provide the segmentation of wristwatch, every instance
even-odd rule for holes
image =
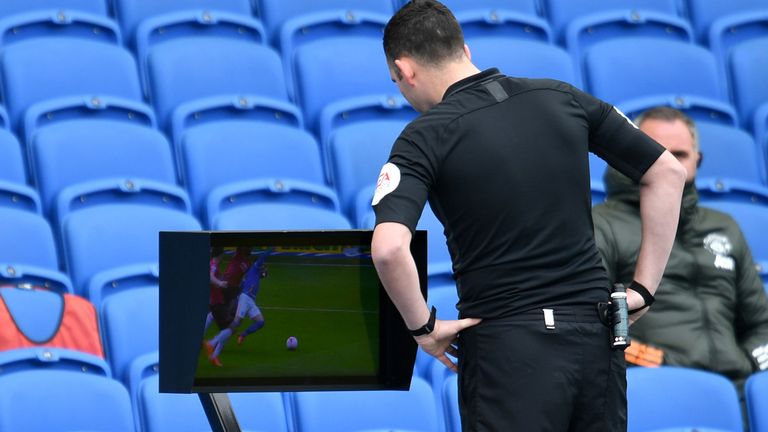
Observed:
[[[433,306],[431,310],[430,315],[428,322],[421,327],[413,330],[409,330],[412,336],[416,337],[417,336],[421,336],[430,334],[434,329],[435,322],[436,316],[436,307]]]

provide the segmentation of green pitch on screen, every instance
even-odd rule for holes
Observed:
[[[219,358],[224,367],[216,367],[210,364],[203,349],[200,354],[196,376],[200,378],[229,377],[336,376],[372,375],[379,370],[379,293],[377,276],[369,257],[366,265],[360,265],[360,258],[278,256],[274,255],[267,258],[268,276],[263,280],[256,301],[265,319],[264,327],[245,338],[243,345],[236,344],[237,335],[253,322],[246,316],[224,347]],[[298,339],[298,348],[293,350],[286,349],[286,341],[291,335]],[[213,323],[204,337],[208,340],[220,331]],[[224,269],[228,258],[219,265]]]

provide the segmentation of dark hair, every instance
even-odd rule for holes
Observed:
[[[665,106],[658,106],[645,111],[635,118],[635,123],[639,128],[645,120],[658,120],[672,122],[679,120],[683,122],[688,128],[691,134],[693,141],[694,150],[699,151],[699,136],[697,128],[693,120],[683,112],[673,108]]]
[[[385,54],[389,63],[404,56],[409,56],[425,64],[432,65],[440,65],[446,61],[459,58],[463,53],[464,42],[463,33],[460,26],[449,9],[439,2],[432,0],[412,0],[403,6],[389,21],[385,29],[383,42]]]

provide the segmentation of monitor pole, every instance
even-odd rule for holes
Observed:
[[[209,423],[213,432],[241,432],[241,430],[227,394],[228,393],[199,393],[199,398],[203,407]]]

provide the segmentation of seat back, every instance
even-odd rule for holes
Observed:
[[[89,283],[101,272],[125,265],[158,262],[158,232],[165,230],[200,230],[200,225],[195,218],[183,211],[166,207],[140,204],[117,203],[96,205],[78,210],[71,213],[61,220],[62,241],[64,248],[68,269],[78,294],[86,295]]]
[[[299,128],[271,122],[232,119],[210,123],[190,128],[184,134],[181,144],[182,159],[193,207],[198,214],[204,215],[207,197],[211,191],[226,184],[263,178],[282,178],[295,179],[320,184],[324,184],[324,176],[318,144],[310,134]]]
[[[471,10],[507,10],[514,11],[534,16],[539,15],[540,7],[538,0],[476,0],[469,2],[462,0],[447,0],[442,3],[450,9],[455,14]]]
[[[620,105],[638,98],[656,95],[692,95],[724,102],[728,100],[726,89],[720,79],[713,55],[705,49],[688,43],[652,38],[623,38],[601,42],[593,46],[585,56],[585,84],[591,93],[611,103]],[[616,76],[622,76],[622,81],[615,80]],[[633,85],[625,85],[629,81]]]
[[[52,270],[58,270],[58,262],[56,248],[52,229],[46,220],[38,214],[15,209],[0,208],[0,216],[3,222],[0,226],[0,263],[29,265]]]
[[[147,286],[125,290],[111,295],[102,301],[99,310],[99,314],[105,349],[115,378],[128,384],[128,372],[132,361],[142,355],[157,351],[159,347],[159,294],[157,286]]]
[[[379,37],[336,37],[317,40],[303,44],[296,50],[291,63],[294,77],[295,98],[302,108],[307,126],[316,131],[319,127],[321,109],[333,102],[355,97],[392,93],[394,89],[385,62]],[[355,56],[338,57],[338,52],[354,52]]]
[[[140,23],[146,19],[170,13],[191,10],[199,10],[224,11],[248,16],[252,15],[250,0],[168,0],[147,2],[142,0],[120,0],[114,2],[115,12],[126,40],[133,42],[136,30]]]
[[[768,404],[768,372],[759,372],[749,377],[745,386],[745,396],[749,418],[750,430],[753,432],[768,432],[768,413],[765,409]]]
[[[744,127],[755,128],[754,119],[759,118],[758,113],[760,107],[768,104],[768,84],[764,77],[764,73],[768,68],[768,37],[751,40],[738,45],[731,50],[729,76],[736,107],[740,115]]]
[[[287,93],[282,65],[278,54],[264,43],[263,30],[258,22],[250,18],[219,12],[202,12],[202,15],[189,12],[153,19],[144,23],[137,33],[137,40],[140,63],[144,70],[149,96],[156,110],[161,127],[169,127],[171,113],[183,103],[213,96],[259,95],[287,102]]]
[[[590,15],[619,10],[629,12],[641,10],[656,12],[672,16],[682,16],[679,0],[613,0],[609,1],[579,0],[543,0],[545,10],[555,32],[563,42],[567,26],[577,19]]]
[[[735,431],[742,430],[742,420],[737,392],[733,384],[725,377],[706,371],[674,367],[645,368],[637,367],[627,369],[628,430],[649,430],[679,427],[709,428]]]
[[[31,370],[27,371],[0,375],[0,431],[43,430],[110,430],[120,432],[131,432],[135,431],[131,411],[131,406],[127,390],[118,382],[109,378],[65,370]],[[43,394],[45,403],[40,402]]]
[[[260,16],[273,44],[279,46],[280,30],[285,22],[300,16],[314,13],[332,11],[364,11],[388,15],[393,13],[391,0],[325,0],[321,2],[309,0],[282,1],[278,0],[257,0]]]
[[[7,130],[0,128],[0,198],[0,206],[4,206],[8,204],[15,207],[13,198],[13,194],[21,187],[25,187],[27,182],[26,171],[26,160],[22,153],[19,142],[13,133]],[[29,192],[35,192],[30,190]]]
[[[155,129],[126,119],[87,119],[59,122],[41,128],[35,133],[29,148],[35,168],[35,178],[47,213],[55,207],[57,195],[67,187],[89,181],[118,177],[147,179],[172,185],[176,184],[176,173],[170,145],[164,135]]]
[[[688,13],[698,40],[706,43],[710,28],[719,19],[726,18],[731,15],[744,13],[754,11],[765,10],[766,6],[765,2],[761,0],[741,0],[733,2],[726,2],[715,0],[688,0]]]
[[[503,73],[512,76],[528,78],[548,78],[567,82],[577,87],[581,87],[581,80],[570,55],[564,50],[554,45],[535,41],[522,40],[511,38],[481,37],[473,37],[466,40],[472,54],[472,61],[481,69],[496,67]]]
[[[443,407],[446,424],[446,430],[449,432],[462,432],[460,413],[459,413],[458,390],[458,380],[456,375],[451,375],[444,382],[442,392]]]
[[[698,122],[697,127],[700,139],[700,149],[703,154],[704,158],[696,176],[702,178],[712,177],[719,178],[728,178],[763,185],[766,171],[765,162],[759,149],[752,136],[740,129],[708,122]]]
[[[21,128],[23,113],[34,104],[49,99],[72,96],[111,96],[141,102],[142,94],[136,65],[132,56],[125,48],[109,44],[82,39],[63,38],[42,38],[16,43],[5,48],[0,55],[0,69],[2,73],[2,87],[12,124],[16,129]]]
[[[301,392],[294,395],[295,401],[296,429],[305,432],[315,432],[332,430],[340,432],[378,429],[418,431],[432,431],[437,429],[437,414],[431,389],[423,379],[414,376],[409,391],[356,391],[334,392]]]
[[[108,13],[107,2],[104,0],[26,0],[21,2],[15,1],[9,1],[0,3],[0,19],[6,18],[18,14],[40,10],[65,10],[80,11],[102,16],[107,17]]]

